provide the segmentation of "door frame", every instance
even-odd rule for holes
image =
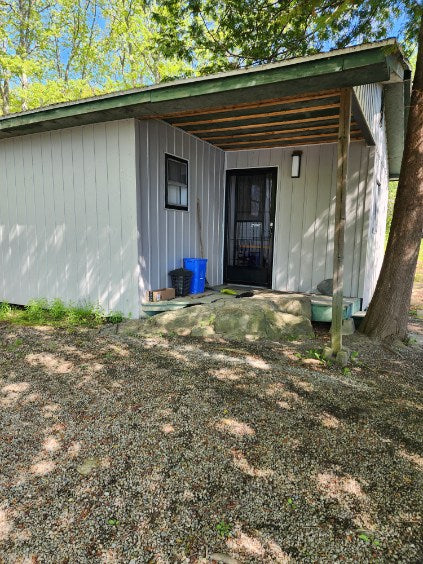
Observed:
[[[277,188],[278,176],[278,166],[269,166],[265,167],[251,167],[228,169],[225,171],[226,175],[225,182],[225,210],[224,233],[223,273],[223,282],[228,284],[227,276],[228,242],[227,238],[229,222],[228,212],[229,208],[229,178],[234,175],[239,176],[251,174],[262,174],[271,173],[273,176],[273,183],[271,197],[271,209],[270,216],[273,223],[273,228],[271,238],[271,248],[269,264],[269,282],[262,287],[272,288],[273,278],[274,243],[276,207]],[[250,282],[245,282],[246,285],[255,286]]]

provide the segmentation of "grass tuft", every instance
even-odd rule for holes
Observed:
[[[103,309],[97,304],[86,302],[76,303],[70,302],[67,304],[59,299],[54,299],[50,301],[44,298],[30,300],[24,308],[13,306],[5,302],[0,302],[0,321],[7,321],[11,323],[25,325],[49,325],[68,328],[80,326],[87,327],[96,327],[106,322],[119,323],[123,321],[125,316],[120,312],[111,312],[107,318]]]
[[[11,307],[7,302],[0,302],[0,321],[2,321],[7,320],[10,316],[12,312],[12,308]]]

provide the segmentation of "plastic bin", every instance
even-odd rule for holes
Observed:
[[[185,269],[192,271],[193,275],[191,281],[189,293],[196,294],[204,292],[205,287],[206,277],[207,259],[197,258],[184,258],[183,261]]]
[[[175,290],[175,296],[187,296],[190,292],[190,287],[193,274],[191,270],[183,268],[179,268],[169,272],[170,277],[172,286]]]

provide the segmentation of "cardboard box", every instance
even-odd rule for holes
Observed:
[[[146,301],[151,302],[157,302],[165,300],[171,300],[175,298],[175,288],[163,288],[146,292]]]

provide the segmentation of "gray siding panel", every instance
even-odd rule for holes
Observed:
[[[140,280],[140,291],[142,299],[146,290],[168,286],[170,282],[167,272],[182,265],[183,257],[200,257],[200,238],[197,205],[197,198],[200,204],[200,218],[204,255],[208,260],[207,277],[210,284],[222,283],[223,259],[224,168],[224,154],[221,150],[161,121],[155,120],[137,121],[138,133],[138,172],[140,244],[139,248]],[[165,209],[165,156],[166,152],[185,159],[189,161],[189,211]]]
[[[59,297],[67,301],[82,301],[99,302],[107,311],[118,309],[127,314],[138,315],[138,288],[135,153],[135,131],[134,120],[123,120],[110,123],[83,126],[0,141],[0,165],[2,172],[0,183],[0,241],[1,273],[0,278],[1,300],[24,305],[32,298],[41,297],[51,299]]]

